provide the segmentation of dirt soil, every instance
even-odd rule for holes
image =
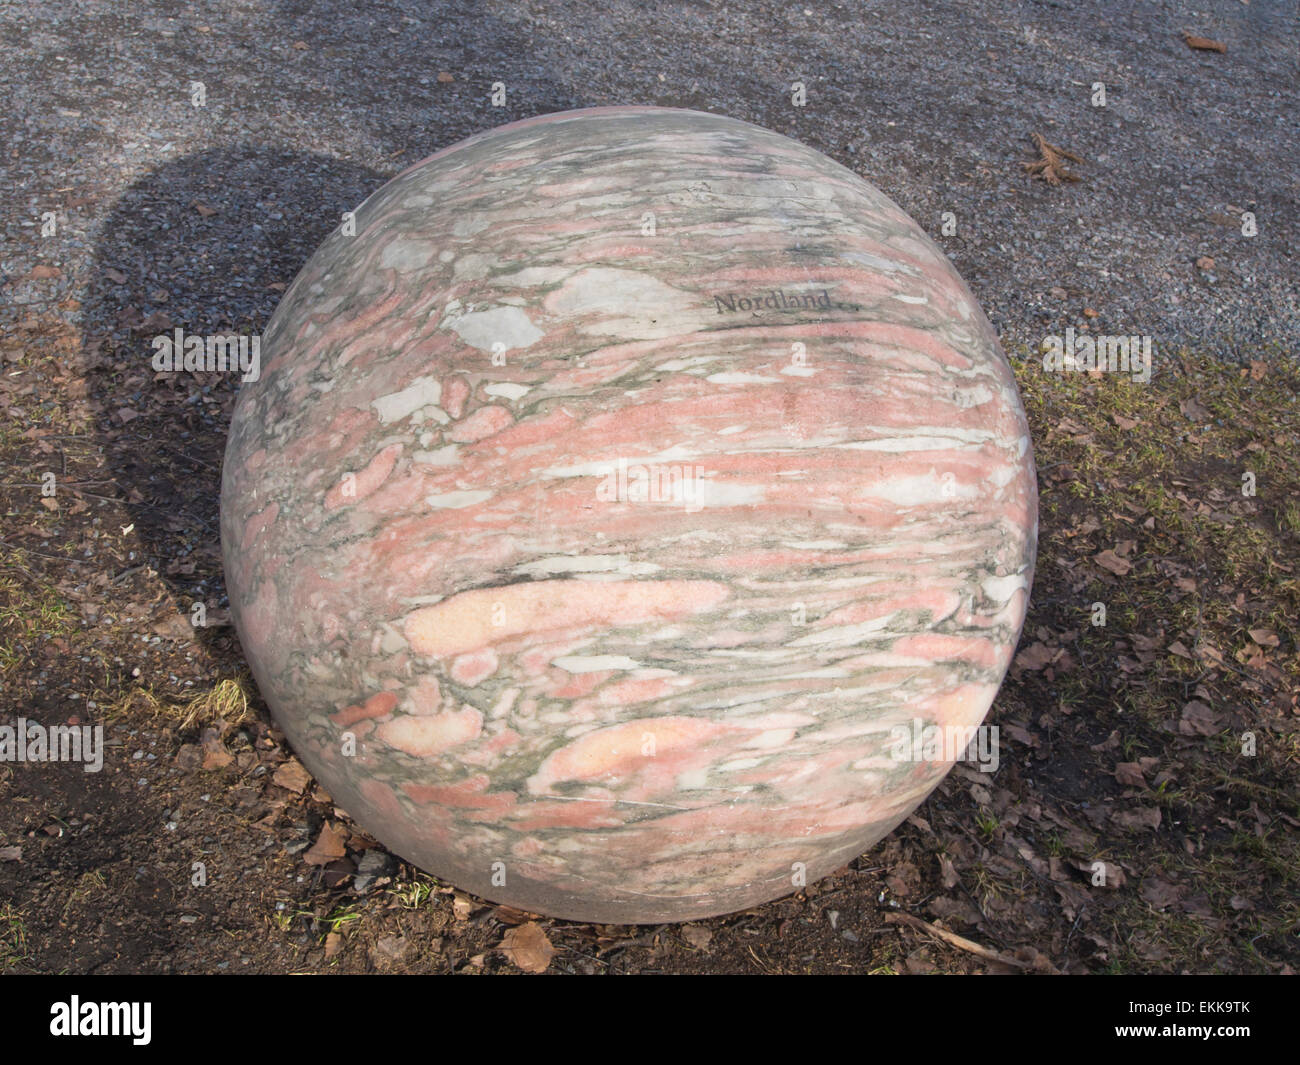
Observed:
[[[100,773],[74,763],[0,764],[0,972],[755,972],[1294,972],[1300,965],[1300,463],[1300,271],[1296,271],[1298,27],[1284,2],[1100,5],[667,3],[648,21],[636,4],[486,3],[471,13],[420,3],[80,3],[52,0],[40,9],[0,1],[0,146],[6,198],[0,263],[0,722],[104,724],[108,747]],[[691,106],[755,121],[823,150],[884,189],[944,246],[998,327],[1026,400],[1040,477],[1041,544],[1031,609],[1017,658],[990,715],[1003,744],[996,774],[961,765],[902,828],[836,875],[762,908],[688,925],[609,927],[548,920],[471,898],[388,855],[298,766],[258,696],[226,614],[217,525],[220,465],[238,381],[229,374],[154,374],[148,339],[177,325],[192,333],[262,330],[284,288],[341,214],[406,165],[475,131],[545,111],[618,102]],[[1114,374],[1044,373],[1039,343],[1066,330],[1155,336],[1155,374],[1148,385]],[[1062,164],[1079,182],[1045,180],[1033,132],[1082,159]],[[1223,42],[1224,52],[1188,47],[1184,31]],[[807,107],[790,105],[791,82],[807,83]],[[504,109],[489,104],[495,81],[509,87]],[[193,80],[205,81],[206,106],[192,106]]]

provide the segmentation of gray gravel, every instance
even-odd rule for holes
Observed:
[[[1158,356],[1188,344],[1242,359],[1294,351],[1300,317],[1296,262],[1299,20],[1289,0],[1205,0],[1194,8],[1173,2],[865,3],[680,2],[675,4],[498,2],[472,6],[397,0],[380,3],[135,0],[131,2],[0,2],[1,178],[6,191],[0,263],[0,304],[9,319],[57,309],[90,335],[125,338],[145,356],[153,328],[127,332],[158,311],[189,331],[263,327],[285,284],[340,216],[404,166],[473,132],[528,115],[581,106],[639,102],[700,108],[758,122],[822,150],[881,186],[945,246],[1012,350],[1024,350],[1095,309],[1094,331],[1155,336]],[[1023,173],[1034,130],[1084,157],[1078,184],[1052,187]],[[1226,54],[1189,50],[1183,30],[1221,40]],[[59,233],[40,238],[41,214],[54,210]],[[206,82],[206,107],[190,105],[192,80]],[[807,83],[807,106],[791,106],[790,84]],[[1256,214],[1259,234],[1243,237],[1238,214]],[[956,237],[939,232],[943,211],[957,215]],[[1106,84],[1107,107],[1090,103],[1095,81]],[[506,85],[506,106],[491,106],[491,87]],[[30,277],[39,265],[59,267],[62,277]]]

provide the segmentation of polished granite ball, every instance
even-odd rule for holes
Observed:
[[[1036,542],[1036,489],[1028,431],[1011,371],[988,322],[942,252],[896,204],[852,172],[795,141],[740,121],[692,111],[626,107],[553,114],[497,128],[441,151],[382,186],[314,255],[285,294],[263,338],[261,377],[242,385],[225,458],[220,520],[229,595],[242,645],[263,696],[303,762],[362,827],[415,866],[485,898],[547,915],[601,923],[682,921],[741,909],[790,893],[853,860],[902,821],[945,776],[960,748],[915,738],[969,734],[985,717],[1013,654],[1026,609]]]

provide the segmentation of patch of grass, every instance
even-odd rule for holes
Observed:
[[[78,631],[73,612],[54,585],[36,574],[29,565],[31,560],[20,550],[0,549],[0,677],[7,675],[26,662],[33,661],[36,652],[51,640],[72,638]]]
[[[245,723],[254,716],[250,706],[248,682],[242,677],[222,679],[213,687],[179,702],[169,701],[145,686],[134,688],[114,698],[98,692],[96,698],[100,706],[105,706],[108,719],[144,717],[167,724],[181,732],[222,722],[231,727]]]
[[[409,883],[399,884],[388,890],[388,894],[392,895],[403,908],[412,909],[417,909],[426,904],[438,886],[438,881],[434,878],[419,874],[416,880]]]
[[[27,934],[23,914],[14,908],[11,903],[4,903],[0,908],[0,972],[6,972],[15,967],[27,958]]]
[[[69,895],[62,912],[61,920],[66,920],[71,909],[75,906],[79,906],[83,903],[106,890],[107,884],[102,874],[97,871],[88,871],[80,876]]]

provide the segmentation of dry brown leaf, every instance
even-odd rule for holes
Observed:
[[[683,925],[680,931],[687,943],[699,950],[707,950],[712,940],[712,932],[702,925],[694,924]]]
[[[338,954],[343,945],[343,938],[338,932],[331,932],[326,935],[324,949],[324,953],[326,960],[330,960]]]
[[[205,728],[202,733],[201,742],[204,755],[201,768],[205,770],[213,770],[223,768],[233,762],[233,757],[225,747],[221,740],[219,731],[214,728]]]
[[[1280,640],[1276,632],[1268,629],[1260,628],[1247,630],[1254,642],[1262,647],[1273,648],[1279,646]]]
[[[309,865],[324,866],[346,854],[347,831],[340,824],[327,822],[323,826],[316,842],[304,853],[304,859]]]
[[[1132,570],[1132,563],[1118,556],[1114,550],[1107,549],[1094,556],[1093,560],[1100,566],[1118,576],[1124,576]]]
[[[1186,30],[1183,34],[1183,38],[1188,47],[1195,50],[1213,51],[1219,53],[1226,53],[1226,45],[1221,42],[1211,39],[1190,34]]]
[[[1140,888],[1140,894],[1147,902],[1157,909],[1163,909],[1177,902],[1185,890],[1180,886],[1158,877],[1150,877],[1144,880]]]
[[[446,71],[442,71],[437,74],[437,81],[440,83],[450,83],[454,82],[454,75],[451,73]]]
[[[525,972],[537,973],[544,972],[549,966],[554,953],[554,948],[540,925],[533,921],[525,924],[509,929],[497,949],[504,953],[508,960]]]
[[[495,919],[508,926],[516,926],[535,920],[538,915],[533,913],[505,905],[498,905],[493,911],[492,915]]]
[[[1041,642],[1037,642],[1023,649],[1016,655],[1014,663],[1018,668],[1031,671],[1038,671],[1050,664],[1058,652],[1058,649],[1054,649]]]
[[[312,778],[310,774],[297,759],[291,758],[276,769],[272,777],[272,782],[278,786],[299,794],[303,793]]]
[[[1095,752],[1099,752],[1116,748],[1120,745],[1118,730],[1113,730],[1106,740],[1094,745],[1091,745],[1090,749]]]
[[[1111,811],[1111,820],[1122,828],[1137,830],[1146,828],[1155,829],[1159,827],[1162,819],[1161,810],[1157,807],[1131,809]]]
[[[1221,729],[1222,717],[1206,704],[1198,700],[1192,700],[1184,706],[1179,724],[1179,732],[1185,736],[1198,735],[1207,736],[1217,734]]]
[[[1138,762],[1122,762],[1117,764],[1114,771],[1117,782],[1124,786],[1145,787],[1146,783],[1142,767]]]

